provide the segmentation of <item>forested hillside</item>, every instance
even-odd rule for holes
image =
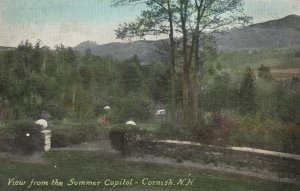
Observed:
[[[52,50],[47,47],[41,47],[39,42],[34,45],[27,41],[22,43],[15,49],[4,52],[0,59],[1,75],[0,74],[1,83],[0,92],[2,113],[10,117],[19,119],[29,117],[37,118],[42,111],[49,111],[54,118],[62,119],[67,116],[72,117],[77,117],[81,119],[90,118],[94,118],[101,113],[103,107],[107,105],[114,107],[121,107],[132,102],[129,98],[136,97],[135,102],[136,104],[126,111],[116,110],[116,121],[124,121],[124,115],[145,120],[150,118],[153,110],[147,110],[147,107],[152,107],[153,103],[151,97],[151,93],[147,84],[149,82],[145,77],[137,57],[122,62],[90,55],[81,55],[71,48],[66,48],[61,45]]]
[[[177,117],[175,122],[170,122],[168,118],[168,111],[170,103],[170,65],[166,62],[160,62],[144,65],[140,63],[139,58],[135,56],[123,61],[100,57],[87,53],[83,55],[71,48],[67,48],[61,45],[52,50],[47,47],[41,47],[39,42],[33,44],[27,41],[20,44],[17,48],[5,50],[0,56],[0,105],[1,117],[4,121],[28,119],[38,119],[44,111],[51,113],[51,121],[64,120],[96,121],[97,117],[104,114],[109,116],[111,123],[124,123],[128,120],[133,120],[139,123],[157,123],[155,115],[156,109],[166,109],[167,115],[158,124],[159,130],[166,134],[180,139],[186,135],[184,129],[180,128],[182,117],[180,110],[176,111]],[[204,127],[193,133],[199,141],[217,141],[221,135],[223,143],[237,144],[282,150],[282,144],[276,146],[275,142],[290,140],[287,149],[294,153],[300,145],[299,141],[288,138],[292,134],[298,135],[298,126],[300,119],[299,99],[300,95],[300,81],[297,75],[279,79],[272,71],[275,62],[282,66],[297,66],[298,53],[295,49],[273,50],[224,53],[218,55],[213,51],[206,51],[203,69],[203,83],[201,88],[202,94],[200,102],[203,108],[204,120]],[[176,101],[179,108],[182,103],[182,81],[181,70],[176,70]],[[103,108],[110,105],[111,110],[106,114]],[[251,133],[246,137],[245,132]]]

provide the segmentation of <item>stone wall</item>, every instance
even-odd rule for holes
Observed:
[[[144,155],[148,154],[150,155],[168,157],[176,159],[180,162],[187,160],[193,162],[204,164],[212,164],[216,166],[220,165],[224,166],[231,166],[237,169],[245,170],[249,170],[257,172],[268,171],[277,174],[279,178],[289,178],[294,179],[300,182],[300,160],[256,153],[235,150],[229,149],[225,147],[221,147],[206,145],[181,144],[171,143],[159,141],[143,140],[138,140],[134,143],[130,143],[131,153],[137,155]]]

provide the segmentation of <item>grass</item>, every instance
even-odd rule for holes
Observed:
[[[232,174],[205,170],[197,170],[192,168],[178,167],[141,162],[130,162],[122,160],[122,158],[107,153],[85,152],[65,152],[52,151],[45,154],[44,157],[47,162],[46,164],[31,164],[18,162],[14,162],[0,158],[0,190],[15,190],[60,190],[100,190],[103,186],[97,187],[73,186],[54,187],[48,186],[33,187],[29,189],[21,186],[6,186],[9,178],[15,177],[19,180],[25,180],[30,182],[32,178],[39,180],[47,180],[51,182],[51,179],[58,179],[67,182],[72,178],[76,180],[84,180],[103,181],[107,179],[115,180],[119,180],[123,178],[129,179],[133,179],[139,183],[129,188],[138,187],[157,190],[176,190],[209,191],[225,191],[230,190],[235,191],[248,191],[252,190],[259,191],[288,190],[299,190],[300,186],[289,184],[269,181]],[[143,186],[141,183],[142,178],[146,178],[158,180],[172,179],[175,183],[181,178],[191,178],[196,180],[191,186],[169,186],[159,187]],[[112,187],[104,187],[108,189]]]
[[[248,50],[238,51],[226,52],[220,53],[218,60],[224,68],[233,70],[242,69],[248,66],[253,68],[257,68],[262,64],[269,67],[275,67],[288,68],[292,67],[299,66],[300,56],[299,58],[296,54],[299,48],[277,48],[275,49],[270,49]]]

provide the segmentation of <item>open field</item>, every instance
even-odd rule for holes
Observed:
[[[295,48],[268,49],[254,50],[250,50],[227,52],[223,52],[219,54],[218,62],[221,64],[225,71],[231,72],[239,74],[242,74],[247,66],[251,67],[257,75],[257,69],[262,65],[269,67],[272,75],[275,79],[290,79],[294,77],[300,77],[300,63],[299,48],[295,47]]]
[[[275,67],[288,68],[295,67],[299,66],[300,62],[299,50],[299,46],[294,48],[284,48],[270,49],[248,50],[239,51],[225,52],[221,52],[218,59],[224,68],[239,69],[249,66],[253,68],[257,68],[262,64],[266,66],[271,68]]]
[[[99,181],[103,182],[108,179],[111,180],[132,179],[136,182],[133,186],[122,186],[132,191],[132,187],[142,188],[154,190],[180,190],[223,191],[230,190],[243,191],[254,190],[258,191],[289,190],[299,190],[300,187],[296,185],[275,182],[254,178],[227,173],[207,170],[198,170],[193,168],[181,167],[175,167],[165,164],[156,164],[144,162],[135,162],[125,161],[120,155],[97,152],[82,152],[60,151],[52,151],[43,155],[47,163],[39,164],[31,164],[19,162],[13,162],[5,159],[1,159],[0,168],[0,174],[1,190],[21,190],[28,189],[21,186],[6,186],[9,178],[15,178],[19,180],[25,180],[30,182],[33,179],[38,180],[42,180],[51,182],[52,179],[58,179],[64,182],[65,186],[60,187],[42,186],[31,187],[31,190],[83,190],[101,190],[101,188],[112,189],[112,186],[104,186],[102,182],[101,185],[93,187],[66,185],[72,179],[76,180],[95,181]],[[193,184],[184,186],[180,185],[164,186],[150,186],[141,184],[144,177],[150,180],[167,180],[171,179],[175,182],[182,178],[187,178],[194,179]]]

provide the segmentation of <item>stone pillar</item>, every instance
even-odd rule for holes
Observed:
[[[43,148],[45,152],[49,151],[51,147],[51,130],[43,130],[41,131],[43,138],[44,142],[44,146]]]

